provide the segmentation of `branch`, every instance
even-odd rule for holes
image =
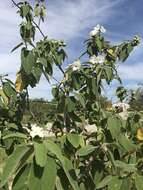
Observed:
[[[20,6],[13,0],[12,1],[12,2],[16,7],[20,9]]]
[[[65,73],[62,67],[60,66],[62,65],[58,65],[58,67],[65,77]]]
[[[33,20],[32,21],[33,23],[39,31],[43,37],[43,38],[47,37],[45,35],[40,28],[37,23]]]
[[[39,31],[43,37],[44,39],[46,37],[38,25],[33,19],[32,21],[35,26]],[[12,1],[12,3],[19,9],[21,9],[21,7],[13,0]]]

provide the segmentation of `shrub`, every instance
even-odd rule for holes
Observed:
[[[127,189],[134,189],[141,190],[143,186],[142,175],[142,158],[143,154],[142,150],[143,130],[140,120],[140,114],[136,112],[131,113],[127,119],[123,120],[114,109],[109,111],[106,107],[102,106],[102,90],[105,83],[109,85],[113,80],[117,80],[122,83],[117,71],[117,62],[125,62],[133,48],[139,44],[139,39],[136,35],[132,40],[126,41],[118,45],[113,45],[106,40],[103,35],[105,31],[103,26],[98,25],[91,31],[90,36],[85,42],[86,47],[84,53],[73,64],[69,65],[67,69],[63,69],[62,65],[67,56],[64,49],[65,43],[59,40],[52,40],[45,36],[41,30],[39,25],[35,22],[35,16],[44,22],[45,8],[43,0],[38,2],[33,9],[28,2],[21,2],[17,4],[13,2],[18,9],[18,13],[22,19],[20,27],[20,33],[22,42],[15,47],[13,51],[21,46],[21,65],[16,80],[15,85],[4,76],[1,76],[0,122],[1,140],[1,147],[4,149],[8,156],[1,178],[1,188],[5,188],[11,176],[12,178],[12,190],[22,189],[37,190],[72,190],[109,190],[114,189],[118,190]],[[23,115],[29,104],[28,87],[34,87],[39,83],[42,73],[49,82],[53,75],[53,66],[55,66],[63,73],[63,79],[57,83],[52,90],[53,96],[57,104],[54,120],[50,129],[51,135],[45,135],[47,128],[40,129],[37,125],[37,130],[35,134],[36,124],[30,124],[26,127],[22,125]],[[125,91],[121,84],[117,91],[117,95],[122,102],[125,97]],[[41,40],[37,42],[34,37],[37,30],[43,35]],[[87,124],[96,128],[91,131],[87,129]],[[35,135],[30,136],[32,130]],[[82,57],[85,61],[81,62]]]

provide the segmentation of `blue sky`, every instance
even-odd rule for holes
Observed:
[[[66,49],[69,55],[69,59],[66,61],[65,65],[73,62],[80,54],[84,48],[83,41],[89,37],[89,33],[92,28],[98,24],[103,25],[107,31],[105,35],[107,39],[108,39],[114,43],[122,42],[124,40],[130,39],[136,34],[143,38],[143,5],[142,7],[143,0],[46,0],[47,10],[47,15],[46,22],[42,25],[43,31],[50,37],[48,38],[64,39],[67,44],[67,48]],[[0,73],[8,73],[10,78],[15,81],[15,75],[20,65],[20,59],[19,55],[20,51],[15,51],[17,52],[11,54],[10,51],[14,46],[20,42],[20,39],[18,31],[18,25],[20,22],[20,20],[16,14],[16,9],[12,5],[11,0],[7,0],[3,1],[0,1],[0,23],[1,21],[0,29]],[[136,88],[138,83],[143,82],[143,44],[141,43],[139,47],[135,49],[128,60],[124,63],[119,66],[119,71],[124,83],[126,87],[131,88]],[[34,98],[37,97],[42,97],[47,99],[51,99],[50,86],[44,78],[42,78],[40,83],[35,89],[30,89],[30,96]],[[111,86],[105,89],[105,92],[112,100],[114,96],[114,89],[117,84],[113,83]],[[55,76],[60,79],[61,75],[60,72],[55,71]],[[40,38],[39,34],[37,38]]]

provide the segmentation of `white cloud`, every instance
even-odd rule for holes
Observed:
[[[49,36],[66,39],[68,41],[74,38],[79,36],[83,37],[83,31],[92,27],[99,23],[101,23],[101,24],[109,19],[109,18],[115,14],[115,10],[117,13],[117,9],[115,8],[118,3],[122,2],[122,0],[114,0],[116,1],[108,0],[101,0],[103,1],[95,0],[82,0],[76,1],[68,0],[65,0],[61,1],[56,1],[56,3],[51,4],[50,3],[48,7],[47,18],[46,23],[43,28],[49,35]]]
[[[11,74],[9,75],[16,73],[16,70],[17,72],[20,66],[20,56],[16,54],[0,54],[0,73],[3,74],[1,73],[7,74]]]
[[[122,63],[119,67],[119,71],[120,75],[123,80],[134,80],[139,81],[143,80],[143,61],[142,63],[138,63],[131,65],[133,64],[127,65],[123,65]]]

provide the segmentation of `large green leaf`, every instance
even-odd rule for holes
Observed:
[[[108,120],[108,127],[110,131],[113,138],[118,139],[119,135],[121,132],[121,127],[122,127],[120,119],[116,118],[118,117],[113,116],[111,117],[109,117]]]
[[[21,169],[17,174],[14,179],[12,186],[12,190],[25,190],[27,185],[27,180],[29,173],[30,169],[30,165],[25,165],[25,166],[21,168]]]
[[[74,190],[79,190],[78,184],[77,183],[77,179],[74,168],[73,167],[72,162],[65,157],[64,156],[61,162],[65,173],[71,185]]]
[[[45,168],[42,168],[36,164],[35,159],[33,162],[31,168],[29,179],[29,183],[28,185],[30,190],[53,190],[55,189],[56,177],[57,170],[56,167],[55,159],[51,158],[52,157],[47,157],[47,161],[45,166],[43,167]]]
[[[107,186],[112,179],[113,176],[109,175],[107,176],[101,181],[96,185],[96,189],[99,189],[104,187]]]
[[[72,134],[69,133],[67,136],[68,141],[76,148],[80,147],[78,146],[83,146],[84,144],[84,139],[82,135],[74,134],[70,133]]]
[[[130,178],[125,178],[122,180],[122,184],[120,190],[125,190],[130,189]]]
[[[21,61],[22,67],[24,70],[26,74],[30,74],[32,70],[33,66],[35,63],[35,57],[33,52],[31,51],[29,51],[24,48],[23,48],[21,52]]]
[[[32,73],[35,78],[37,82],[37,84],[40,80],[40,78],[42,74],[42,70],[40,66],[35,66],[34,68],[33,66]]]
[[[74,98],[72,97],[67,97],[66,99],[66,103],[67,111],[70,112],[74,111],[75,109],[76,104]]]
[[[3,136],[2,139],[4,140],[10,138],[19,138],[26,139],[28,137],[26,135],[22,133],[16,132],[17,133],[13,133]]]
[[[86,145],[88,146],[85,146],[79,149],[76,153],[78,156],[86,156],[90,154],[95,151],[96,147],[91,145]]]
[[[35,158],[37,165],[42,166],[40,167],[44,167],[46,163],[47,159],[47,152],[46,145],[43,143],[34,142],[34,148],[35,154]]]
[[[119,143],[125,150],[129,152],[130,151],[136,150],[136,148],[137,148],[135,144],[131,143],[133,142],[125,136],[121,134],[120,134],[118,138]]]
[[[49,151],[55,155],[56,155],[56,156],[60,161],[64,158],[63,157],[61,150],[58,146],[57,144],[50,140],[47,140],[45,143],[46,147]]]
[[[122,184],[122,180],[118,178],[120,177],[116,176],[113,176],[111,180],[108,184],[108,190],[120,190]]]
[[[137,175],[135,177],[135,185],[137,189],[138,190],[142,190],[143,188],[143,176]]]
[[[109,82],[110,82],[113,76],[113,72],[111,67],[107,67],[105,69],[106,76],[107,78],[105,79]]]
[[[29,151],[30,147],[29,147],[25,145],[19,145],[21,146],[17,146],[17,147],[11,156],[9,156],[6,162],[5,169],[4,167],[3,173],[1,177],[1,182],[0,187],[4,186],[8,180],[9,178],[10,177],[11,177],[16,170],[19,165],[20,160],[22,159],[25,154]]]
[[[72,162],[62,155],[61,149],[53,142],[49,140],[47,141],[46,142],[46,146],[48,150],[52,153],[56,155],[56,156],[60,161],[64,171],[70,183],[74,190],[79,190],[76,177],[75,171],[72,165]]]
[[[135,172],[137,170],[135,166],[135,164],[128,164],[123,162],[119,160],[116,160],[115,162],[115,166],[121,169],[122,171],[132,173],[130,172]]]

